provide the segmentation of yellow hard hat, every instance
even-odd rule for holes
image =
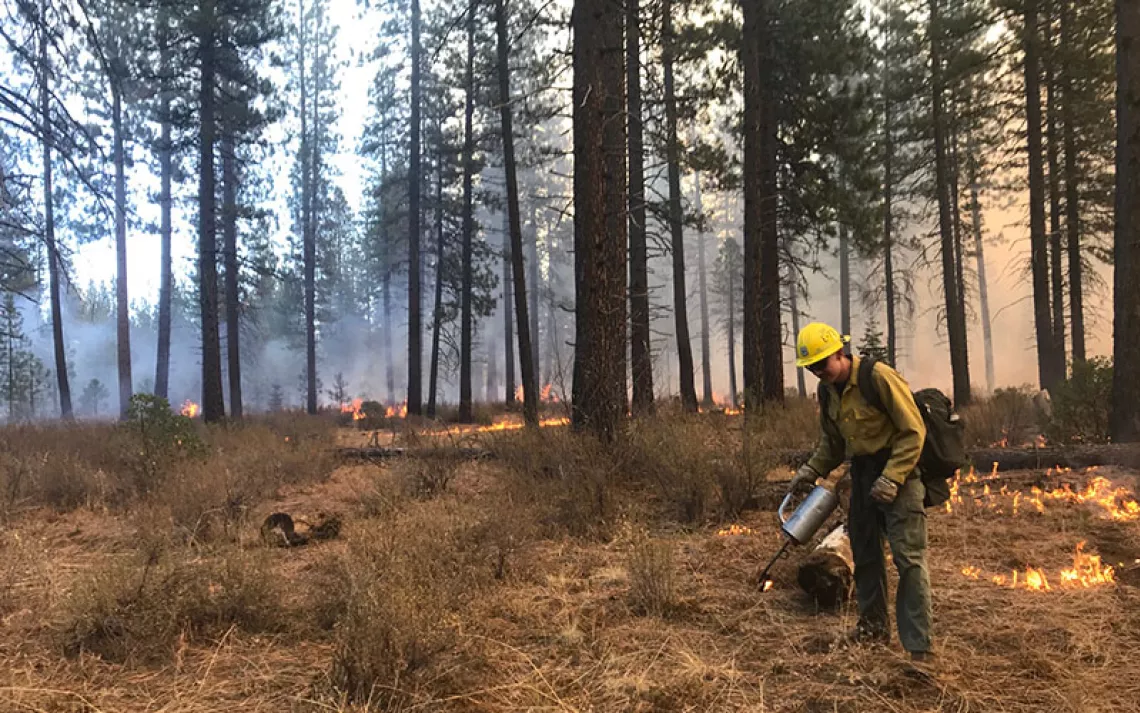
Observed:
[[[806,367],[819,361],[839,351],[850,341],[850,337],[842,335],[834,328],[824,323],[814,322],[803,327],[798,334],[796,352],[796,367]]]

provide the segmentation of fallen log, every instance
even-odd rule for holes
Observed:
[[[484,449],[470,448],[436,447],[428,448],[372,447],[357,448],[347,447],[336,448],[335,454],[339,457],[347,459],[378,460],[397,458],[417,458],[421,459],[436,458],[444,459],[477,460],[493,457],[493,452]]]
[[[1130,468],[1140,468],[1140,444],[1103,444],[1097,445],[1051,446],[1036,448],[995,448],[973,449],[967,452],[978,473],[991,472],[995,462],[999,470],[1025,470],[1055,468],[1085,468],[1095,466],[1118,466]],[[781,452],[778,461],[783,465],[793,468],[799,467],[811,457],[812,451],[803,450],[789,451]]]
[[[836,608],[848,600],[853,586],[853,556],[845,525],[840,522],[800,564],[797,575],[797,582],[803,591],[814,598],[821,608]]]

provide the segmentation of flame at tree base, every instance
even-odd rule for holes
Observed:
[[[180,414],[190,418],[195,418],[198,414],[200,410],[199,405],[191,400],[187,399],[182,405],[180,409]]]

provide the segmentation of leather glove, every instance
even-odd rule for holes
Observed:
[[[805,492],[814,489],[816,480],[819,476],[809,465],[803,465],[797,471],[790,482],[789,487],[789,492]]]
[[[899,485],[885,476],[879,476],[872,485],[870,492],[870,496],[876,501],[882,504],[892,504],[898,495]]]

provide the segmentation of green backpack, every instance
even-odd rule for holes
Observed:
[[[970,462],[964,443],[963,423],[948,397],[936,388],[928,388],[912,393],[927,430],[918,466],[926,491],[924,502],[925,507],[936,507],[950,498],[949,480],[953,478],[958,470],[967,466]],[[873,368],[877,361],[872,357],[861,358],[858,375],[858,385],[862,396],[871,405],[886,414],[886,409],[877,390],[872,383]],[[820,393],[821,397],[829,391],[821,385]],[[821,398],[821,408],[826,408],[825,398]]]

